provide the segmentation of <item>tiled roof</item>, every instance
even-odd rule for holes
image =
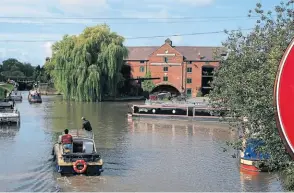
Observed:
[[[220,48],[221,50],[225,50],[221,47],[205,47],[189,46],[174,46],[173,48],[180,52],[185,58],[187,60],[200,60],[198,55],[200,52],[200,56],[203,57],[202,61],[210,61],[214,60],[213,57],[214,50],[217,48]],[[137,47],[127,47],[129,51],[129,55],[127,59],[125,60],[148,60],[149,55],[151,54],[159,48],[161,47],[159,46],[141,46]]]
[[[150,54],[152,54],[155,50],[159,48],[158,46],[141,46],[139,47],[127,47],[129,52],[129,54],[127,60],[147,60]]]

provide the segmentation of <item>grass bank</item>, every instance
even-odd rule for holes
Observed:
[[[6,97],[5,95],[5,91],[7,91],[7,93],[9,93],[13,90],[14,86],[11,84],[4,83],[0,83],[0,99],[2,99]]]

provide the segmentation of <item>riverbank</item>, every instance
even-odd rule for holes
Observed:
[[[10,93],[14,88],[14,85],[5,83],[0,83],[0,98],[2,99],[6,97],[6,93]]]
[[[38,88],[38,92],[42,95],[62,95],[62,93],[58,92],[58,91],[54,86],[53,84],[41,83]]]

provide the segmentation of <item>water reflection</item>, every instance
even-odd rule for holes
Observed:
[[[7,140],[14,139],[14,138],[18,133],[20,128],[20,124],[17,124],[13,125],[0,125],[0,141],[5,140]]]
[[[276,173],[271,174],[271,175],[268,173],[264,173],[254,172],[246,170],[240,168],[240,177],[242,189],[242,191],[251,191],[255,192],[259,191],[266,192],[274,192],[283,191],[283,189],[279,180],[279,175]]]

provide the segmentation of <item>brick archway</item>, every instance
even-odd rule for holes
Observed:
[[[151,92],[151,93],[160,92],[171,92],[169,93],[174,94],[179,95],[180,93],[179,89],[177,87],[170,83],[160,83],[156,85]]]

